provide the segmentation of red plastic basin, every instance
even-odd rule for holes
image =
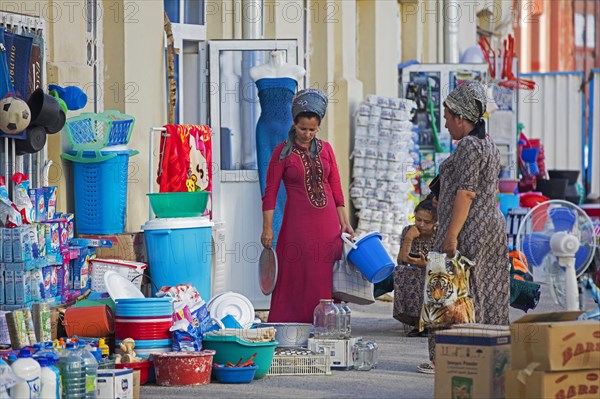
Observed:
[[[132,338],[135,340],[151,340],[166,339],[170,338],[171,334],[169,330],[172,325],[171,320],[164,322],[138,323],[119,322],[118,320],[115,324],[115,332],[117,340],[122,340],[128,338]]]
[[[153,362],[148,360],[148,361],[132,363],[121,363],[114,365],[118,369],[123,369],[128,368],[126,369],[140,370],[140,384],[143,385],[148,381],[149,377],[149,371],[153,363]]]
[[[213,350],[204,350],[199,352],[170,352],[154,355],[154,364],[157,384],[163,386],[175,386],[202,385],[209,384],[211,376],[213,357],[216,352]]]

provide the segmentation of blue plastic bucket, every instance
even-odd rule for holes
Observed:
[[[499,203],[499,207],[501,211],[505,217],[508,215],[508,211],[512,209],[519,208],[520,204],[520,198],[518,195],[503,193],[498,193],[497,196]]]
[[[75,215],[76,213],[75,224],[77,234],[117,234],[125,231],[127,199],[128,167],[130,156],[137,154],[137,151],[129,150],[121,151],[100,151],[70,152],[61,156],[73,163]]]
[[[380,233],[376,232],[372,232],[364,236],[356,242],[349,241],[343,234],[341,238],[353,248],[347,254],[347,259],[358,268],[367,280],[373,283],[377,283],[388,277],[394,270],[395,264],[385,249],[381,241],[382,237]]]
[[[158,288],[165,286],[174,286],[180,284],[192,284],[206,302],[211,296],[211,276],[212,230],[213,223],[206,217],[194,217],[192,218],[159,218],[149,221],[142,226],[144,233],[149,263],[149,269],[151,277]]]

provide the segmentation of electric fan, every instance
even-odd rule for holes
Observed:
[[[579,207],[569,202],[561,200],[551,200],[539,204],[530,210],[523,219],[519,227],[516,239],[517,249],[525,256],[529,266],[528,272],[534,281],[547,287],[556,303],[567,310],[579,310],[579,294],[577,278],[582,275],[592,262],[595,245],[595,238],[594,227],[588,215]]]

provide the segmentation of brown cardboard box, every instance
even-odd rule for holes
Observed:
[[[510,363],[510,332],[506,330],[467,328],[438,331],[435,336],[436,341],[435,382],[435,398],[504,398],[504,372]]]
[[[585,399],[596,399],[600,397],[600,370],[588,370],[551,372],[535,371],[531,373],[527,373],[524,371],[510,369],[506,371],[506,399],[536,398],[535,399],[541,398],[564,399],[570,398]]]
[[[135,233],[126,233],[107,235],[79,235],[79,237],[84,238],[110,240],[112,243],[112,248],[97,248],[97,258],[108,259],[118,259],[141,262],[147,263],[147,259],[144,236],[142,232]]]
[[[582,312],[554,312],[556,313],[533,314],[527,315],[516,321],[511,326],[512,337],[511,352],[511,368],[515,370],[524,369],[534,362],[539,363],[535,371],[546,371],[596,369],[600,368],[600,320],[575,320]]]
[[[134,370],[133,376],[134,384],[133,395],[133,399],[138,399],[140,398],[141,378],[141,371],[139,370]]]

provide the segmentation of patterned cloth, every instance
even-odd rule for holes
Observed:
[[[505,221],[496,204],[495,195],[500,167],[499,151],[490,138],[480,139],[474,136],[468,136],[460,140],[456,150],[440,166],[440,175],[441,187],[437,211],[439,224],[434,250],[441,252],[442,244],[448,230],[454,201],[458,190],[466,190],[476,193],[464,225],[458,237],[458,250],[465,256],[474,261],[475,265],[471,271],[470,286],[474,300],[476,323],[507,325],[509,321],[510,276]],[[433,362],[433,343],[430,337],[430,357]]]
[[[394,279],[394,300],[393,317],[403,323],[413,326],[417,325],[420,315],[424,299],[425,267],[414,266],[409,264],[403,264],[399,261],[393,273]],[[417,253],[422,252],[426,254],[432,249],[435,238],[435,233],[430,239],[424,240],[419,237],[413,240],[410,252]],[[400,246],[401,246],[411,225],[404,228],[401,234]]]
[[[300,113],[309,112],[317,114],[320,120],[324,118],[327,108],[328,100],[325,94],[321,91],[317,89],[305,89],[298,92],[292,99],[292,116],[294,120]],[[292,151],[292,147],[295,141],[296,131],[293,125],[288,132],[288,139],[281,152],[280,159],[284,159],[290,155]],[[310,154],[311,158],[315,159],[317,152],[317,145],[316,140],[313,140],[310,147]]]
[[[463,116],[466,119],[474,123],[478,122],[486,111],[487,98],[484,86],[479,82],[474,80],[470,80],[456,87],[447,97],[444,103],[453,113]]]

